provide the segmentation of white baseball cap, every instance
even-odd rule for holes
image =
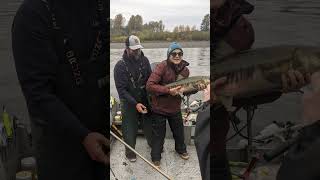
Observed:
[[[140,42],[139,38],[136,36],[132,35],[128,37],[126,41],[126,47],[128,47],[133,50],[140,49],[144,48],[143,47]]]

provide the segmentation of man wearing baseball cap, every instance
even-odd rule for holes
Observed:
[[[123,119],[122,122],[123,137],[125,142],[133,148],[135,148],[137,132],[138,130],[138,123],[141,118],[143,120],[148,118],[150,113],[150,109],[148,105],[147,95],[145,87],[147,81],[151,73],[151,67],[148,59],[141,50],[143,47],[140,42],[139,37],[132,35],[126,39],[125,44],[125,49],[123,54],[122,59],[117,62],[114,68],[114,77],[116,88],[120,98],[122,114]],[[152,142],[148,139],[151,138],[151,128],[146,128],[148,125],[144,124],[152,121],[145,120],[143,124],[144,133],[147,139],[149,146]],[[127,159],[131,162],[136,162],[136,156],[133,152],[126,148],[126,152],[125,152]]]

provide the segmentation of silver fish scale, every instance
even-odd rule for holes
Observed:
[[[274,64],[282,61],[286,61],[292,59],[296,48],[295,46],[276,46],[278,47],[273,47],[261,48],[253,50],[245,51],[240,53],[225,57],[225,58],[214,65],[214,70],[213,75],[214,79],[225,76],[228,76],[229,82],[245,78],[250,78],[257,67],[264,67],[262,66],[268,67],[266,66],[274,67]]]
[[[196,87],[197,84],[205,84],[205,80],[208,80],[209,82],[209,77],[207,76],[194,76],[190,77],[183,79],[177,81],[169,84],[165,85],[166,87],[171,88],[179,86],[190,86],[190,85],[194,87]]]
[[[270,47],[254,49],[222,58],[223,60],[213,65],[213,70],[211,73],[213,80],[215,80],[221,77],[227,77],[226,89],[222,88],[218,90],[221,95],[225,94],[229,96],[237,97],[244,96],[249,97],[253,94],[258,94],[264,92],[268,92],[272,90],[280,90],[282,86],[282,81],[281,74],[287,73],[290,70],[297,70],[303,74],[316,72],[320,70],[320,48],[311,46],[273,46],[275,47]],[[235,87],[231,84],[235,83]],[[228,86],[228,84],[232,85]]]
[[[313,72],[318,69],[314,65],[320,66],[319,60],[320,56],[320,48],[311,46],[276,46],[272,47],[261,48],[250,50],[235,54],[222,58],[222,60],[215,64],[213,69],[212,75],[214,80],[227,75],[228,82],[236,82],[243,79],[247,79],[251,78],[255,71],[259,69],[265,74],[267,79],[271,78],[276,81],[279,81],[279,74],[284,72],[289,69],[294,69],[298,70],[303,73],[309,72]]]

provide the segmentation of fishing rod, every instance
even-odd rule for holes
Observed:
[[[124,145],[132,151],[137,155],[148,164],[156,170],[166,178],[169,180],[173,180],[172,178],[162,171],[160,169],[150,162],[140,154],[134,149],[131,146],[124,142],[124,141],[111,131],[110,130],[110,134],[115,138],[118,140]]]

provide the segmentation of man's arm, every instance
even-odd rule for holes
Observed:
[[[133,83],[129,81],[126,75],[127,73],[123,64],[120,63],[122,62],[118,62],[115,67],[114,70],[114,75],[115,85],[120,98],[123,98],[127,100],[130,104],[135,105],[138,103],[135,99],[135,98],[131,96],[127,89],[128,82],[129,83]]]
[[[68,135],[75,138],[80,142],[88,135],[89,131],[70,110],[55,94],[55,84],[59,60],[52,45],[51,36],[49,29],[49,24],[48,17],[42,16],[31,8],[24,5],[19,10],[16,15],[12,29],[12,42],[13,52],[17,74],[24,95],[31,115],[35,114],[46,121],[50,127],[54,128],[59,134]]]

